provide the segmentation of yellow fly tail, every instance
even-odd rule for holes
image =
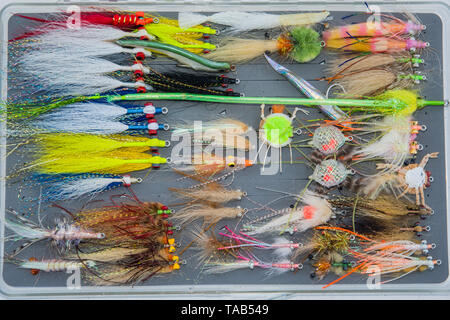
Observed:
[[[94,153],[110,151],[121,148],[134,148],[139,147],[141,151],[148,150],[151,146],[162,147],[166,145],[164,141],[156,139],[150,139],[142,137],[127,135],[119,135],[105,136],[89,134],[55,133],[51,133],[47,134],[42,134],[37,137],[44,153],[58,155],[58,154],[65,155],[79,155],[87,153]]]
[[[71,155],[67,156],[61,155],[47,155],[42,157],[35,162],[36,168],[38,172],[48,174],[70,174],[89,173],[120,174],[130,172],[143,170],[151,167],[153,163],[165,163],[166,159],[159,157],[154,157],[150,154],[126,151],[112,155],[99,153],[87,154],[83,156]]]

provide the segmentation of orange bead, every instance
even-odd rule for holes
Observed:
[[[40,270],[36,269],[31,269],[30,272],[32,275],[36,275],[38,274]],[[38,260],[34,257],[32,257],[28,259],[30,260],[28,261],[36,261]]]

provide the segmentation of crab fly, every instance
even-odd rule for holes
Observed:
[[[264,146],[267,148],[264,156],[263,165],[265,164],[270,148],[275,148],[280,150],[280,158],[281,156],[281,148],[287,146],[291,147],[292,138],[294,133],[298,134],[302,133],[300,129],[294,130],[292,123],[295,118],[298,111],[302,111],[307,115],[306,111],[299,108],[295,108],[291,116],[285,114],[285,105],[273,105],[271,110],[272,114],[265,116],[265,103],[260,106],[261,110],[261,119],[259,127],[259,137],[262,142],[256,156],[258,156]],[[292,149],[291,152],[291,163],[292,161]],[[282,169],[280,166],[280,172]],[[281,164],[281,157],[280,162]]]
[[[394,179],[394,183],[396,183],[396,187],[402,191],[398,198],[404,197],[408,194],[414,194],[416,197],[416,204],[422,206],[431,211],[433,210],[425,203],[424,189],[428,188],[433,180],[430,171],[426,171],[425,168],[430,158],[438,158],[438,151],[424,156],[419,164],[416,163],[401,167],[390,164],[377,164],[377,169],[382,169],[386,168],[393,169],[395,173]]]

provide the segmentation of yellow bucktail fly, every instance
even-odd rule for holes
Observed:
[[[69,174],[90,173],[119,174],[147,169],[155,165],[167,163],[168,159],[157,156],[132,150],[118,152],[114,152],[114,154],[104,153],[91,153],[83,155],[69,154],[70,155],[46,153],[34,162],[33,166],[37,172],[47,174]]]
[[[116,149],[125,148],[134,148],[134,150],[140,152],[148,150],[153,147],[166,147],[170,145],[170,141],[165,141],[154,138],[148,138],[139,136],[123,135],[118,135],[106,136],[87,134],[57,133],[51,133],[47,134],[42,134],[37,136],[38,141],[41,146],[44,153],[50,153],[55,155],[59,154],[68,155],[80,155],[86,153],[111,151]]]

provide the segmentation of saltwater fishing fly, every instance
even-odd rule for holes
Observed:
[[[68,200],[77,199],[86,195],[93,197],[99,194],[122,186],[125,187],[129,187],[133,184],[142,182],[142,178],[136,178],[129,175],[109,175],[107,174],[86,173],[82,174],[64,174],[58,175],[35,174],[31,176],[29,180],[34,184],[39,184],[43,189],[41,197],[41,200],[45,202],[47,201]]]
[[[311,61],[319,55],[322,49],[323,44],[318,33],[312,29],[305,27],[296,27],[290,31],[282,34],[277,39],[267,40],[235,38],[231,38],[225,39],[217,49],[205,55],[206,58],[216,61],[225,61],[234,64],[243,64],[263,55],[266,52],[278,52],[281,56],[290,58],[300,63]]]
[[[282,233],[287,232],[291,234],[298,232],[303,232],[313,227],[327,222],[332,217],[332,210],[330,205],[326,199],[310,191],[305,191],[299,201],[305,205],[301,207],[285,208],[271,214],[267,217],[263,217],[248,222],[243,225],[242,230],[245,233],[249,235],[255,235],[269,233]]]
[[[62,251],[67,250],[81,241],[89,239],[102,239],[106,237],[104,233],[93,232],[87,229],[79,227],[67,221],[59,221],[54,229],[45,228],[11,210],[15,217],[15,220],[5,219],[5,226],[12,231],[14,234],[6,238],[6,240],[17,241],[25,240],[26,242],[16,249],[11,256],[14,256],[34,244],[43,240],[50,239],[57,249]]]
[[[229,26],[233,32],[239,32],[260,29],[268,29],[280,27],[311,25],[318,23],[326,19],[329,14],[327,11],[295,14],[285,14],[281,15],[252,12],[229,11],[217,13],[208,16],[203,14],[188,12],[180,12],[178,15],[178,23],[181,28],[187,28],[208,22]]]

